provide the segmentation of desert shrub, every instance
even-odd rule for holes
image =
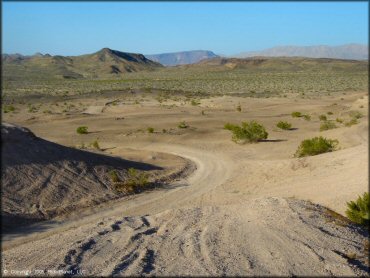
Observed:
[[[329,111],[328,113],[327,111],[327,115],[333,115],[333,112]]]
[[[15,111],[15,107],[12,105],[8,105],[4,106],[3,112],[5,113],[14,112]]]
[[[344,124],[346,125],[344,126],[349,127],[353,125],[358,124],[358,122],[356,118],[352,118],[352,119]]]
[[[148,178],[146,174],[142,172],[140,172],[134,168],[129,168],[127,172],[127,176],[125,181],[124,182],[120,182],[116,185],[116,189],[120,191],[137,192],[141,190],[141,188],[149,184]]]
[[[298,117],[302,117],[302,113],[300,112],[299,112],[295,111],[297,112],[293,112],[292,111],[291,116],[295,118]]]
[[[311,116],[307,114],[305,114],[301,116],[306,120],[309,121],[311,120]]]
[[[242,109],[240,104],[238,104],[238,106],[236,108],[237,111],[240,112],[242,111]]]
[[[286,130],[287,130],[291,129],[292,125],[290,123],[282,121],[279,121],[276,126],[281,129]]]
[[[370,200],[369,193],[365,192],[363,195],[358,197],[356,201],[353,201],[347,202],[347,207],[346,214],[349,219],[354,222],[358,224],[365,225],[369,225],[370,223]]]
[[[336,118],[336,122],[341,123],[343,123],[343,119],[339,118]]]
[[[178,125],[178,128],[184,129],[190,127],[185,123],[187,122],[183,121],[179,123],[181,124]]]
[[[352,118],[357,119],[359,119],[363,117],[363,114],[361,112],[357,111],[350,111],[349,114]]]
[[[338,140],[334,140],[325,138],[320,136],[321,137],[316,137],[302,141],[295,154],[296,157],[312,156],[324,153],[335,151],[338,144]]]
[[[320,127],[320,131],[323,131],[332,129],[337,128],[337,127],[333,121],[325,121],[321,123]]]
[[[119,178],[116,170],[110,170],[112,171],[108,171],[110,172],[108,173],[110,177],[112,182],[117,183],[115,182],[119,182]]]
[[[225,124],[224,128],[231,131],[233,133],[232,138],[233,141],[242,143],[249,142],[257,142],[263,139],[267,139],[268,135],[268,134],[263,126],[255,121],[252,121],[248,122],[242,122],[241,126],[235,125],[229,123]]]
[[[150,127],[147,128],[148,133],[153,133],[154,132],[154,128]]]
[[[200,101],[192,99],[191,101],[191,105],[195,106],[200,105]]]
[[[95,140],[91,143],[91,145],[92,147],[98,150],[100,150],[100,146],[98,142],[98,139],[97,139]]]
[[[81,126],[77,128],[76,131],[78,134],[87,134],[88,132],[88,127],[86,126]]]
[[[28,110],[28,112],[32,113],[36,113],[38,110],[38,108],[32,105],[29,105]]]
[[[205,115],[205,111],[203,109],[201,112],[201,115]]]
[[[163,134],[164,133],[167,133],[167,130],[166,129],[162,129]]]
[[[327,119],[326,115],[322,114],[323,115],[319,115],[319,120],[322,121],[327,121]]]

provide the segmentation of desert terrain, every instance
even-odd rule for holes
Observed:
[[[3,157],[4,168],[2,174],[8,190],[3,201],[10,216],[21,215],[30,219],[31,223],[16,222],[2,236],[2,265],[9,275],[76,275],[111,276],[154,275],[158,276],[241,275],[330,275],[339,276],[368,275],[368,231],[345,218],[346,204],[368,190],[368,96],[362,74],[349,85],[345,72],[338,77],[325,71],[334,85],[327,90],[323,86],[328,83],[315,73],[318,82],[307,83],[311,76],[303,77],[301,93],[295,92],[298,81],[288,73],[284,76],[278,72],[252,72],[252,78],[258,77],[253,86],[265,88],[260,92],[249,91],[244,93],[238,82],[231,83],[243,71],[235,59],[226,63],[214,60],[215,67],[226,67],[225,88],[219,88],[218,70],[196,80],[200,84],[185,80],[179,85],[181,91],[162,87],[176,81],[168,69],[128,76],[127,81],[111,81],[113,87],[121,84],[124,88],[106,88],[108,81],[96,92],[84,87],[89,81],[71,81],[68,94],[59,90],[63,83],[56,81],[41,88],[31,84],[26,94],[21,90],[28,85],[24,83],[16,87],[11,81],[4,96],[7,112],[2,115],[9,134],[16,136],[2,139],[13,147],[4,148]],[[231,140],[232,134],[223,127],[228,123],[237,124],[252,120],[261,123],[268,132],[268,138],[257,143],[237,144]],[[127,179],[127,169],[132,167],[147,175],[152,184],[143,190],[117,193],[111,187],[109,172],[112,167],[119,172],[119,178]],[[338,150],[324,154],[299,158],[294,155],[301,141],[317,136],[339,140]],[[199,71],[188,66],[176,70],[189,78],[203,71],[206,64],[202,62]],[[266,77],[276,77],[277,93],[266,89],[272,83],[257,85]],[[335,128],[320,131],[320,115],[335,123]],[[275,125],[280,121],[292,123],[292,128],[283,131]],[[128,82],[136,82],[135,76],[143,83],[140,88],[126,88]],[[82,126],[88,127],[87,134],[77,134],[76,129]],[[311,118],[291,117],[296,110]],[[355,112],[358,116],[355,123],[347,124]],[[13,139],[27,142],[17,147]],[[159,86],[149,90],[150,81]],[[196,87],[189,93],[188,88],[192,83]],[[292,81],[292,88],[287,85],[286,78]],[[56,88],[53,93],[48,94],[48,88]],[[41,192],[35,195],[32,186]],[[24,186],[17,189],[12,183]],[[80,93],[73,93],[78,86]],[[285,91],[278,87],[287,86]]]

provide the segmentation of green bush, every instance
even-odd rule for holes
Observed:
[[[88,127],[86,126],[81,126],[77,128],[76,131],[78,134],[87,134],[88,132]]]
[[[325,138],[320,136],[321,137],[316,137],[302,141],[295,154],[296,157],[312,156],[324,153],[335,151],[338,144],[338,140],[334,140],[328,139]]]
[[[337,128],[337,127],[333,121],[325,121],[321,123],[320,127],[320,131],[323,131],[332,129]]]
[[[319,115],[319,120],[322,121],[327,121],[327,119],[326,115],[322,114],[323,115]]]
[[[237,111],[240,112],[242,111],[242,109],[240,104],[238,104],[238,106],[236,108]]]
[[[346,214],[349,219],[354,222],[358,224],[365,225],[369,226],[370,222],[370,199],[369,194],[370,193],[366,192],[362,195],[364,196],[359,196],[356,201],[353,201],[347,202],[347,207]]]
[[[358,122],[356,118],[354,118],[352,119],[344,124],[346,125],[344,126],[349,127],[353,125],[358,124]]]
[[[200,105],[200,101],[196,100],[192,99],[194,100],[191,100],[191,105],[195,106]]]
[[[178,128],[183,129],[190,127],[185,123],[187,122],[183,121],[179,123],[181,124],[178,125]]]
[[[329,111],[328,113],[327,111],[327,115],[333,115],[333,112]]]
[[[341,123],[343,123],[343,119],[339,118],[336,118],[336,122]]]
[[[4,106],[3,112],[5,113],[14,112],[15,111],[15,107],[12,105],[8,105]]]
[[[359,119],[363,117],[363,114],[361,112],[357,111],[350,111],[349,114],[352,118],[357,119]]]
[[[242,143],[249,142],[257,142],[263,139],[267,139],[268,135],[268,134],[263,126],[255,121],[252,121],[248,122],[242,122],[241,126],[235,125],[229,123],[225,124],[224,128],[231,131],[233,133],[232,138],[233,141]]]
[[[305,120],[310,121],[311,120],[311,116],[307,114],[305,114],[302,116]]]
[[[290,123],[282,121],[278,122],[276,126],[281,129],[286,130],[287,130],[291,129],[292,125]]]
[[[147,128],[148,133],[154,133],[154,128],[150,127]]]
[[[98,150],[100,150],[100,146],[98,142],[98,139],[97,139],[95,140],[91,143],[91,145],[92,147]]]
[[[301,112],[292,112],[291,115],[293,117],[302,117],[303,116]]]
[[[112,170],[108,172],[110,173],[109,174],[111,178],[111,181],[115,183],[119,182],[119,178],[117,174],[117,171],[116,170]]]

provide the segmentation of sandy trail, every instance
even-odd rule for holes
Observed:
[[[53,221],[49,221],[33,225],[29,228],[27,228],[19,234],[8,234],[3,236],[3,248],[7,248],[48,236],[52,234],[61,232],[77,226],[91,222],[95,222],[101,218],[119,215],[144,215],[157,213],[172,208],[177,208],[196,197],[201,195],[222,184],[227,180],[231,173],[233,168],[233,163],[225,159],[221,160],[214,154],[187,147],[176,145],[170,145],[152,144],[146,147],[142,147],[141,150],[165,151],[172,154],[181,156],[190,160],[196,165],[196,171],[185,179],[178,181],[164,189],[158,189],[137,195],[126,197],[108,204],[104,204],[94,209],[87,209],[75,216],[71,213],[70,220],[58,222]],[[36,231],[26,236],[23,236],[31,231]],[[84,213],[85,217],[81,218]]]

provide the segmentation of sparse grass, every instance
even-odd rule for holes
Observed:
[[[245,142],[253,143],[257,142],[263,139],[267,139],[268,135],[268,133],[264,127],[264,126],[260,124],[255,121],[252,121],[248,122],[242,122],[241,126],[235,125],[229,123],[225,124],[224,128],[231,131],[233,133],[232,138],[233,141],[237,143],[247,143]]]
[[[290,123],[283,121],[279,121],[276,125],[277,127],[284,130],[288,130],[291,129],[292,125]]]
[[[336,140],[328,139],[321,136],[320,137],[316,137],[302,141],[295,154],[296,157],[312,156],[317,155],[324,153],[335,151],[339,142]]]
[[[301,112],[295,111],[297,112],[292,112],[291,115],[293,118],[302,117],[303,116]]]
[[[322,121],[327,121],[327,116],[323,114],[321,115],[319,115],[319,120]]]
[[[320,127],[320,131],[323,131],[337,128],[337,127],[333,121],[325,121],[321,123]]]
[[[154,133],[154,128],[150,127],[147,128],[148,133]]]
[[[86,126],[81,126],[77,128],[76,131],[78,134],[87,134],[88,132],[88,127]]]
[[[183,129],[190,127],[185,123],[187,122],[183,121],[179,123],[178,128]]]
[[[363,195],[358,197],[356,201],[353,201],[347,202],[347,207],[346,214],[349,219],[354,222],[361,225],[369,226],[370,222],[370,200],[369,193],[366,191]]]

